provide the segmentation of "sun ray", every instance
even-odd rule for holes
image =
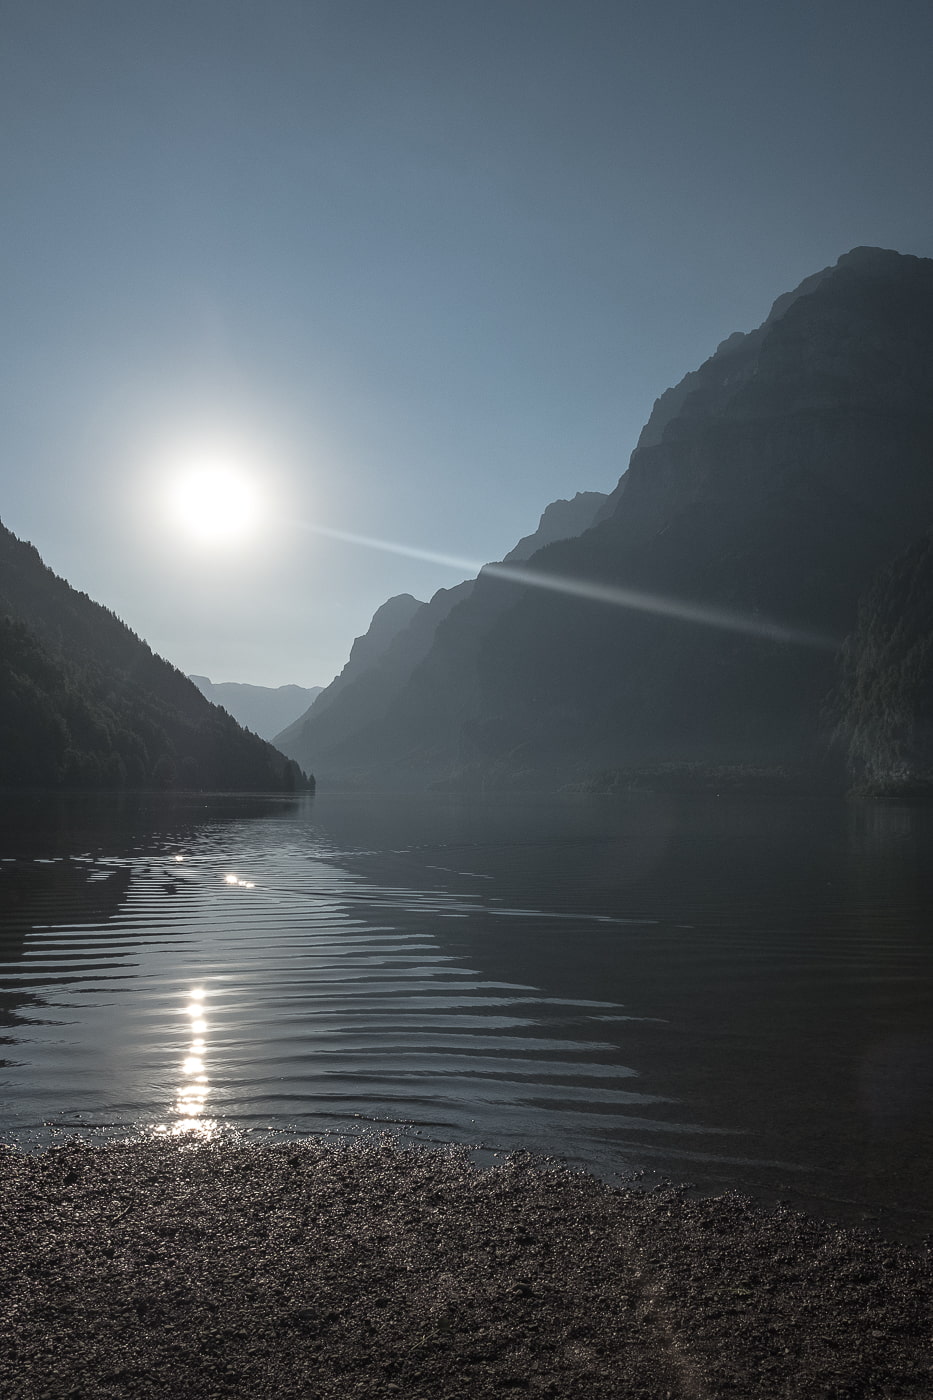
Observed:
[[[505,563],[486,564],[437,551],[429,550],[303,521],[302,528],[325,537],[367,548],[437,564],[470,575],[482,574],[523,586],[529,586],[631,610],[640,611],[709,627],[752,635],[771,641],[836,651],[841,643],[828,635],[794,626],[778,620],[716,606],[583,579],[578,579]]]

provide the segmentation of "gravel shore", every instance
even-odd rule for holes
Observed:
[[[698,1202],[671,1188],[640,1195],[564,1169],[544,1169],[518,1158],[482,1171],[459,1155],[371,1143],[343,1147],[313,1142],[263,1147],[160,1139],[100,1146],[71,1142],[32,1156],[0,1148],[0,1393],[9,1400],[73,1397],[277,1397],[401,1397],[424,1400],[520,1395],[607,1400],[731,1397],[879,1397],[932,1397],[933,1267],[930,1254],[780,1209],[767,1211],[736,1195]]]

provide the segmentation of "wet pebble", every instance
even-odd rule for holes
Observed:
[[[395,1395],[472,1400],[523,1392],[565,1400],[663,1400],[668,1397],[922,1397],[933,1395],[928,1345],[933,1319],[930,1254],[780,1209],[770,1213],[735,1195],[696,1201],[671,1188],[647,1194],[611,1188],[587,1175],[519,1160],[483,1172],[459,1154],[405,1149],[382,1142],[265,1147],[177,1139],[91,1146],[73,1141],[34,1155],[0,1152],[0,1394],[12,1400],[70,1396],[117,1397],[335,1397]]]

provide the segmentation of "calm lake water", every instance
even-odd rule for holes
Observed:
[[[0,806],[0,1139],[32,1147],[76,1131],[89,1135],[234,1129],[254,1137],[388,1131],[423,1142],[476,1144],[486,1154],[525,1148],[614,1175],[668,1176],[711,1192],[732,1186],[914,1237],[933,1230],[933,813],[907,809],[722,798],[449,799],[339,796],[293,799],[137,795],[78,798],[4,793]]]

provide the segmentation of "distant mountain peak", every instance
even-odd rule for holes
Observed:
[[[270,740],[307,709],[321,691],[322,687],[303,687],[293,684],[269,687],[237,682],[214,683],[206,676],[189,674],[189,678],[212,703],[222,706],[240,724],[266,739]]]

